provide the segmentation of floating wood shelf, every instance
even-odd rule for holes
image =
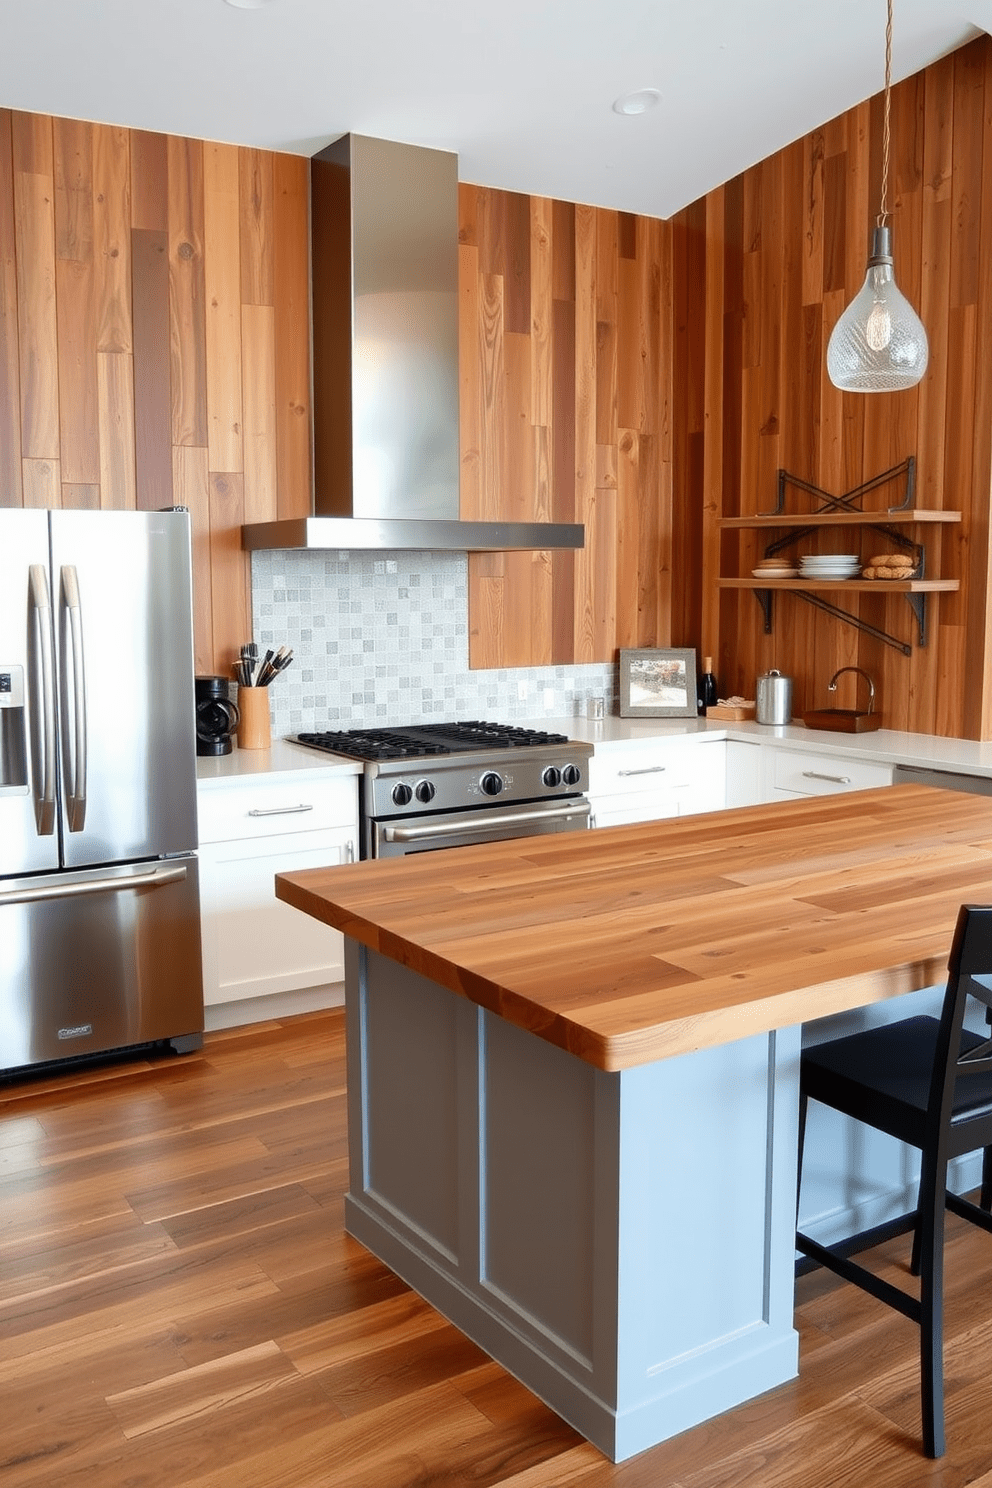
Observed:
[[[905,594],[917,622],[917,645],[927,645],[927,594],[958,591],[959,580],[925,578],[925,549],[899,527],[959,523],[963,517],[960,511],[915,508],[913,502],[915,491],[915,457],[910,457],[899,465],[850,492],[837,497],[780,469],[776,511],[717,519],[722,529],[778,529],[784,534],[764,548],[766,558],[786,552],[809,534],[825,529],[868,527],[910,552],[914,576],[906,580],[818,579],[804,574],[791,578],[719,578],[718,587],[728,589],[752,589],[763,611],[765,634],[772,631],[773,591],[789,591],[841,621],[871,635],[908,656],[913,647],[824,598],[818,592]],[[863,510],[858,504],[866,493],[904,474],[906,491],[902,505],[882,511]],[[823,503],[819,510],[806,514],[787,514],[783,509],[788,486],[799,488]]]
[[[804,577],[790,579],[768,579],[751,577],[747,578],[722,578],[717,580],[718,587],[760,590],[780,589],[801,592],[811,590],[829,590],[851,592],[884,594],[893,593],[955,592],[960,589],[960,581],[948,579],[873,580],[860,579],[848,580],[813,579]]]
[[[793,527],[874,526],[960,523],[962,519],[961,511],[929,509],[914,509],[879,513],[865,511],[821,512],[799,515],[767,514],[718,518],[718,525],[723,528],[734,529],[786,528]]]

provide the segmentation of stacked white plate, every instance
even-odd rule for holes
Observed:
[[[826,579],[848,579],[858,575],[861,567],[859,556],[855,554],[819,554],[800,557],[800,572],[803,577]]]

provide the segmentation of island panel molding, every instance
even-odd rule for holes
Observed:
[[[799,1343],[792,1320],[799,1029],[763,1035],[618,1073],[600,1071],[367,948],[348,941],[347,1005],[350,1186],[345,1203],[345,1228],[615,1461],[623,1460],[796,1375]],[[726,1275],[725,1215],[734,1210],[734,1268]],[[734,1092],[730,1126],[712,1097],[714,1088]]]

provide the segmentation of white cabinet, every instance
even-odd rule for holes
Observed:
[[[819,796],[892,785],[893,769],[890,764],[812,751],[773,747],[767,749],[765,760],[765,800],[770,801],[786,799],[796,795]]]
[[[589,769],[589,794],[592,810],[592,826],[605,827],[720,809],[725,803],[726,773],[726,741],[704,738],[655,739],[597,744]]]
[[[726,807],[731,808],[761,804],[764,800],[763,767],[766,747],[758,741],[728,740],[726,760]]]
[[[205,1004],[212,1005],[333,983],[343,980],[343,940],[339,933],[274,898],[274,878],[277,873],[352,861],[358,852],[356,777],[322,778],[312,771],[291,776],[200,781],[198,793],[200,832],[200,881]]]

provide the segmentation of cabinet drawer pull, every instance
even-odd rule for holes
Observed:
[[[625,777],[643,775],[658,773],[664,773],[668,768],[663,765],[655,765],[655,766],[632,769],[622,769],[617,771],[618,777]]]
[[[803,771],[803,778],[805,778],[839,784],[848,784],[853,782],[850,776],[838,776],[821,773],[813,771]]]
[[[313,804],[301,804],[293,806],[266,808],[250,808],[246,814],[251,817],[266,817],[283,814],[296,814],[309,812],[314,809]]]

